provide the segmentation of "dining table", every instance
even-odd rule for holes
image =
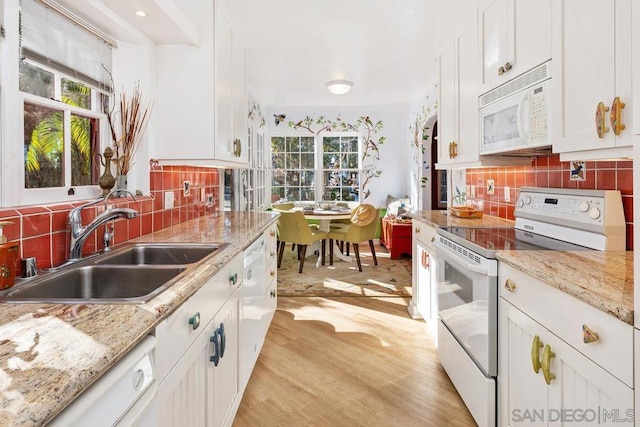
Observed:
[[[309,209],[300,209],[304,214],[306,219],[318,221],[318,230],[329,233],[331,221],[349,219],[351,218],[351,210],[347,208],[338,208],[326,209],[314,208],[313,210]],[[351,262],[354,258],[343,254],[336,242],[334,240],[334,253],[336,257],[346,262]],[[320,255],[316,263],[316,267],[319,267],[321,262],[321,257]]]

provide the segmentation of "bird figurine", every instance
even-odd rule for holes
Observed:
[[[278,126],[286,117],[286,115],[284,114],[274,114],[275,120],[275,125]]]

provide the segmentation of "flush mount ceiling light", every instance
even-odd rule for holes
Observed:
[[[143,10],[139,10],[135,11],[135,13],[137,16],[143,17],[146,17],[147,15],[148,14],[144,11]]]
[[[328,82],[325,84],[328,90],[333,94],[339,95],[347,93],[353,85],[353,83],[349,81],[345,80],[334,80]]]

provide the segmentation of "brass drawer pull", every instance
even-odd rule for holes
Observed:
[[[596,131],[599,138],[601,139],[605,136],[603,135],[610,130],[606,126],[606,122],[605,113],[609,111],[609,107],[605,106],[603,102],[599,102],[597,106],[595,117],[595,121]]]
[[[535,335],[532,340],[531,355],[531,360],[533,369],[536,374],[539,372],[540,366],[539,352],[543,345],[543,343],[539,340],[539,336]]]
[[[615,135],[620,135],[621,131],[625,129],[625,125],[621,123],[621,110],[625,107],[625,103],[621,102],[620,97],[615,97],[612,104],[610,114],[609,113],[611,127]]]
[[[504,286],[505,289],[510,292],[514,292],[514,291],[516,287],[515,283],[510,279],[506,279]]]
[[[583,342],[586,344],[592,343],[599,340],[599,337],[597,333],[593,331],[585,324],[582,325],[583,333]]]
[[[549,345],[545,345],[543,352],[542,361],[542,369],[546,384],[550,385],[551,381],[556,378],[556,375],[550,371],[551,359],[555,357],[555,353],[551,349]]]

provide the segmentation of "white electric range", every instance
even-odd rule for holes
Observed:
[[[523,187],[520,192],[514,212],[516,218],[515,227],[480,228],[472,227],[445,227],[438,230],[437,254],[438,354],[442,365],[477,422],[481,426],[496,426],[496,396],[498,371],[497,356],[497,314],[498,300],[496,252],[508,250],[547,250],[566,251],[599,250],[626,250],[626,230],[621,195],[619,191],[535,188]]]

